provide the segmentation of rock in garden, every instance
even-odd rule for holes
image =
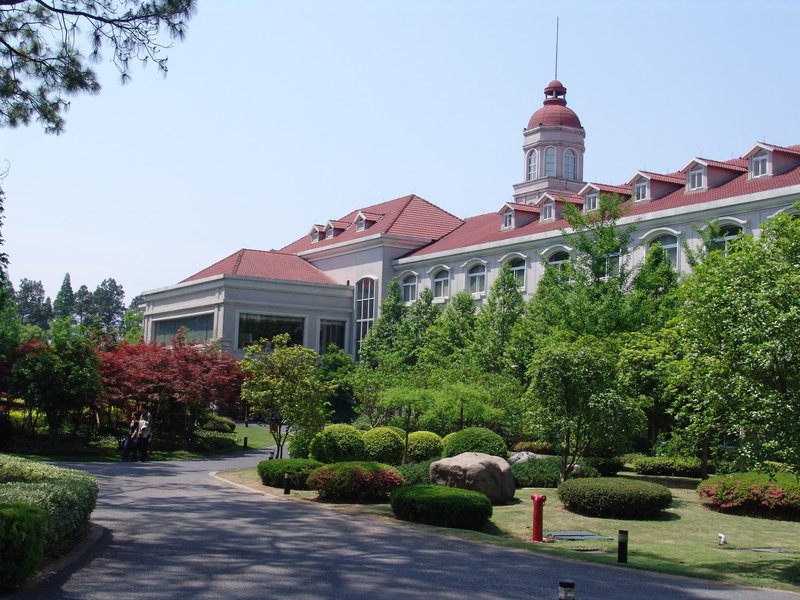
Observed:
[[[508,460],[509,464],[513,464],[526,462],[532,460],[536,460],[544,457],[544,455],[537,454],[533,452],[527,451],[521,451],[523,452],[518,452],[511,455]]]
[[[515,490],[515,484],[509,463],[503,458],[482,453],[466,452],[453,457],[440,460],[432,463],[429,470],[431,482],[437,485],[443,485],[482,492],[495,504],[507,502],[514,498]]]

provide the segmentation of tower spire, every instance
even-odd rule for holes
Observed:
[[[555,54],[555,74],[554,79],[558,81],[558,56],[559,34],[559,17],[557,17],[556,28]]]

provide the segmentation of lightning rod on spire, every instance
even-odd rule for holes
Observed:
[[[559,25],[559,17],[557,17],[556,30],[555,56],[555,75],[554,79],[558,81],[558,76],[557,72],[558,68],[558,59]]]

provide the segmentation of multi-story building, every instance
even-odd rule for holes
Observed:
[[[573,203],[586,212],[596,210],[600,194],[617,193],[628,202],[628,211],[619,224],[635,224],[634,245],[623,255],[608,262],[612,272],[620,261],[641,262],[652,243],[658,242],[681,274],[690,269],[683,251],[684,240],[691,248],[700,245],[699,231],[711,220],[721,226],[720,245],[743,233],[758,233],[763,222],[776,213],[789,210],[800,195],[800,145],[784,147],[758,142],[740,158],[724,162],[695,156],[678,172],[663,174],[636,170],[626,183],[614,185],[583,182],[585,131],[576,113],[567,107],[565,86],[554,80],[545,89],[544,105],[533,113],[523,133],[522,182],[513,186],[513,198],[491,212],[462,219],[415,195],[364,206],[328,223],[311,225],[306,234],[279,251],[240,250],[175,285],[145,293],[145,340],[168,343],[179,327],[187,328],[190,338],[202,341],[217,339],[236,357],[249,342],[288,331],[293,341],[321,351],[332,342],[354,354],[374,319],[392,277],[400,280],[405,301],[414,302],[422,288],[431,288],[436,302],[443,303],[458,290],[470,290],[477,304],[484,300],[502,264],[508,262],[526,297],[534,292],[546,266],[569,260],[575,250],[562,232],[568,225],[561,217],[563,206]]]

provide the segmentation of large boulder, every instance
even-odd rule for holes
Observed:
[[[466,452],[453,457],[443,459],[432,463],[429,470],[430,479],[433,484],[454,487],[482,492],[495,504],[510,502],[515,496],[515,482],[509,463],[503,458],[482,453]]]
[[[511,455],[508,459],[509,464],[513,465],[513,464],[525,462],[532,460],[537,460],[544,457],[545,455],[536,454],[536,453],[528,451],[520,451],[522,452],[517,452]]]

